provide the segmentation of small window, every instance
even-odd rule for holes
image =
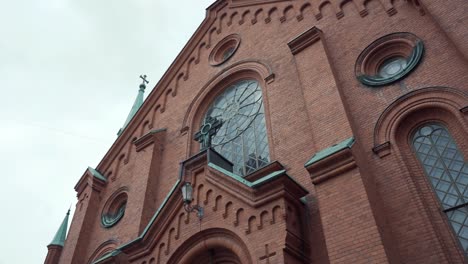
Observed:
[[[223,57],[222,60],[226,60],[234,53],[235,49],[235,47],[230,47],[223,53]]]
[[[227,61],[232,57],[239,47],[240,43],[240,36],[236,34],[233,34],[228,36],[223,39],[214,47],[209,56],[209,63],[213,66],[217,66],[222,64]]]
[[[125,211],[127,203],[128,197],[125,189],[121,189],[109,198],[103,209],[101,216],[101,223],[104,228],[109,228],[115,225],[123,218]]]

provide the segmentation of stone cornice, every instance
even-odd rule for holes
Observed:
[[[102,179],[99,178],[94,176],[90,170],[91,169],[87,169],[74,188],[77,193],[77,196],[81,196],[79,195],[84,191],[87,186],[89,186],[94,190],[98,192],[99,192],[104,188],[107,183],[107,182]]]
[[[136,151],[138,152],[142,150],[156,141],[154,140],[158,140],[158,134],[164,134],[166,130],[165,128],[162,129],[152,130],[147,133],[135,141],[134,142],[134,143],[136,147]]]
[[[264,172],[265,174],[256,181],[251,182],[220,168],[213,164],[208,164],[210,173],[206,173],[206,181],[230,194],[253,208],[257,208],[267,203],[285,196],[289,200],[297,200],[297,201],[308,193],[306,189],[300,185],[289,176],[284,169],[270,173],[266,169]]]
[[[232,8],[249,6],[265,4],[268,4],[278,2],[289,2],[292,0],[229,0],[229,7]]]
[[[320,40],[322,36],[322,31],[316,27],[314,26],[308,30],[298,36],[294,39],[289,42],[288,45],[293,55],[294,55],[300,52],[309,46]]]
[[[245,176],[244,179],[249,181],[252,182],[253,182],[262,178],[266,175],[270,174],[276,171],[284,170],[284,168],[278,161],[275,161],[271,162],[266,166],[257,170],[250,174]]]
[[[306,168],[311,175],[312,183],[316,185],[324,182],[329,180],[334,177],[338,176],[350,170],[355,168],[357,166],[351,148],[353,147],[346,147],[325,157],[314,163],[308,164],[307,163]]]

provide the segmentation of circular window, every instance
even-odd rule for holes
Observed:
[[[400,73],[406,68],[407,64],[407,62],[405,58],[401,57],[394,57],[396,58],[391,58],[383,62],[381,66],[379,68],[378,73],[380,76],[388,78],[396,75]]]
[[[127,188],[122,188],[115,193],[109,198],[104,207],[101,216],[101,223],[103,227],[108,228],[112,227],[116,224],[123,218],[128,198],[127,192]]]
[[[383,37],[375,41],[366,48],[359,56],[355,68],[355,73],[358,80],[362,83],[368,86],[379,86],[386,85],[401,79],[412,71],[419,63],[422,57],[424,49],[423,43],[419,38],[412,34],[408,33],[394,33]]]
[[[217,66],[225,62],[231,58],[237,50],[240,44],[240,39],[239,35],[235,34],[233,34],[226,37],[222,40],[215,46],[210,54],[209,59],[210,64],[213,66]]]

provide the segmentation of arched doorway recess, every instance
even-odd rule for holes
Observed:
[[[240,237],[233,232],[226,229],[216,228],[201,231],[188,239],[180,246],[176,250],[167,263],[170,264],[248,264],[253,264],[251,256],[247,246]]]

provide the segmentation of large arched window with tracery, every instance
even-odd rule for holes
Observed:
[[[413,137],[413,148],[427,175],[454,230],[466,255],[468,255],[468,165],[448,130],[442,125],[438,123],[431,123],[419,127]]]
[[[204,120],[210,117],[214,117],[223,121],[222,125],[216,134],[212,139],[212,145],[217,151],[234,164],[234,173],[241,175],[246,175],[266,165],[270,160],[267,134],[261,88],[257,80],[241,80],[228,87],[219,95],[214,100],[209,107],[205,115]]]

